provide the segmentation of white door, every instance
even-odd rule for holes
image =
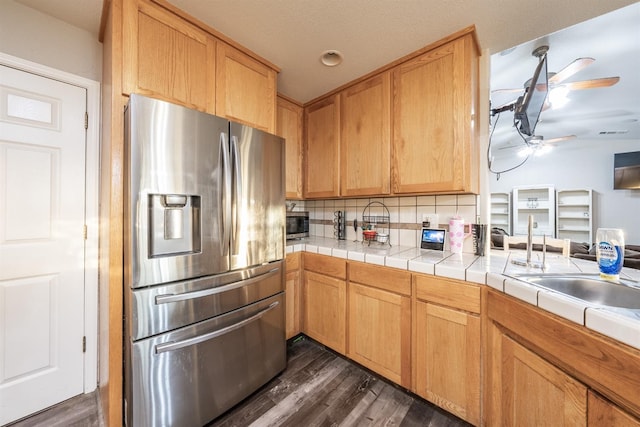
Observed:
[[[0,65],[0,425],[33,413],[83,392],[84,279],[85,137],[86,89]]]

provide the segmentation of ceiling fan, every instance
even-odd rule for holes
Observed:
[[[590,89],[604,87],[608,87],[616,84],[621,79],[618,76],[614,77],[598,78],[594,79],[563,83],[567,79],[590,65],[596,60],[593,58],[585,57],[576,59],[558,72],[548,72],[548,81],[550,90],[557,87],[563,87],[567,90],[577,90]],[[523,88],[501,89],[492,90],[492,93],[516,93],[521,92],[531,85],[531,78],[524,83]],[[538,58],[540,58],[548,52],[550,46],[544,45],[533,50],[532,55]]]
[[[577,135],[569,135],[547,139],[540,135],[536,135],[526,138],[526,145],[519,144],[517,145],[506,145],[499,148],[497,150],[514,149],[519,148],[518,155],[522,157],[530,155],[542,155],[547,153],[560,142],[575,139]]]

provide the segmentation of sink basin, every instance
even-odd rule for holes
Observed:
[[[561,293],[566,294],[585,301],[606,306],[633,309],[640,309],[640,287],[635,287],[625,284],[624,280],[619,283],[607,281],[593,277],[586,277],[577,275],[569,276],[565,275],[561,276],[545,275],[519,275],[517,278],[526,282]]]

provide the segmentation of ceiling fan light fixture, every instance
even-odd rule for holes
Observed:
[[[557,86],[552,88],[548,96],[548,100],[551,105],[551,109],[558,109],[564,107],[569,101],[568,95],[570,90],[565,86]]]
[[[325,50],[321,55],[320,59],[321,63],[328,67],[333,67],[339,65],[343,61],[343,57],[342,53],[336,50]]]

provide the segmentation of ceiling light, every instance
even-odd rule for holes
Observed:
[[[339,65],[342,62],[343,58],[342,54],[336,50],[325,50],[321,55],[320,60],[325,66],[332,67]]]
[[[561,108],[569,102],[568,94],[570,90],[565,86],[557,86],[552,89],[549,93],[548,97],[550,104],[551,102],[552,109],[557,109]]]

